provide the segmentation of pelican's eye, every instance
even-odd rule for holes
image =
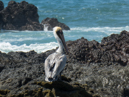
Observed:
[[[63,35],[62,34],[64,33],[60,30],[56,32],[59,37],[59,34]]]
[[[63,34],[62,30],[61,32],[60,30],[60,34]]]
[[[60,31],[58,31],[56,32],[59,37],[59,35]]]

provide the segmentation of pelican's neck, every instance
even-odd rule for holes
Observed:
[[[59,48],[55,51],[59,53],[64,53],[64,47],[62,41],[58,38],[57,37],[57,41],[59,45]]]

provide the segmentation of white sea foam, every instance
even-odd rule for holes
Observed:
[[[48,24],[44,24],[44,31],[48,31],[48,29],[49,25]]]
[[[91,31],[96,32],[100,32],[104,33],[108,35],[115,33],[119,33],[123,30],[125,30],[129,31],[129,26],[124,26],[126,27],[81,27],[71,28],[71,30],[76,31],[90,32]]]
[[[45,38],[23,38],[15,39],[17,38],[12,39],[8,38],[9,39],[4,40],[4,42],[16,42],[14,41],[20,42],[24,41],[35,40],[35,41],[38,40],[43,40]],[[1,38],[0,40],[2,40]]]
[[[23,32],[13,33],[0,33],[0,51],[7,53],[11,51],[22,51],[26,52],[32,50],[34,50],[39,53],[44,52],[51,49],[55,48],[59,45],[55,42],[52,41],[56,41],[54,39],[53,32],[51,31],[41,31],[43,32],[37,31],[21,31]],[[72,29],[68,31],[64,31],[64,34],[66,41],[71,40],[75,40],[80,38],[83,37],[89,40],[95,40],[99,42],[101,42],[101,39],[104,37],[108,36],[113,33],[119,33],[123,30],[125,30],[129,31],[129,26],[125,26],[127,27],[80,27],[70,28]],[[49,43],[46,43],[47,42]]]
[[[59,45],[55,42],[46,43],[40,44],[32,44],[28,45],[24,44],[19,46],[10,44],[9,42],[0,42],[0,51],[7,53],[11,51],[20,51],[27,52],[31,50],[35,50],[37,53],[46,52],[44,51],[50,50],[57,47]]]

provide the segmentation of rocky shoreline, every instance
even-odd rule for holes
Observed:
[[[123,31],[119,34],[113,34],[107,37],[104,37],[100,43],[94,40],[90,41],[82,37],[83,38],[73,41],[67,41],[66,44],[68,48],[69,53],[67,56],[67,63],[63,72],[62,77],[62,81],[54,82],[45,82],[44,62],[47,56],[55,51],[57,49],[50,50],[39,54],[35,51],[23,52],[11,52],[7,53],[0,52],[0,97],[58,97],[56,96],[63,97],[129,97],[129,73],[128,75],[129,69],[129,32]],[[49,28],[46,30],[51,30],[55,26],[61,26],[63,30],[71,30],[68,26],[64,24],[59,22],[56,18],[48,18],[44,19],[40,24],[39,21],[39,17],[37,13],[37,7],[25,1],[18,3],[14,1],[10,1],[5,9],[3,3],[4,2],[0,1],[0,29],[9,30],[29,30],[34,31],[41,30],[45,30],[44,27]]]
[[[7,7],[5,8],[4,9],[4,5],[2,1],[0,1],[0,31],[1,29],[8,30],[24,30],[37,31],[41,31],[47,28],[49,29],[46,30],[52,30],[53,27],[58,26],[62,27],[63,30],[70,30],[70,28],[66,25],[63,23],[58,22],[58,20],[53,18],[47,18],[42,21],[42,23],[39,23],[39,21],[38,8],[36,6],[25,1],[23,1],[20,3],[13,1],[11,1],[9,2]],[[44,28],[45,26],[46,28]],[[47,27],[46,26],[47,24]]]
[[[44,62],[47,56],[53,52],[55,51],[55,49],[44,52],[39,54],[34,51],[26,52],[9,52],[8,54],[0,52],[0,93],[1,97],[54,97],[58,96],[63,97],[115,97],[128,97],[129,95],[129,81],[128,83],[129,77],[129,51],[128,53],[129,47],[128,49],[129,41],[129,32],[125,31],[123,31],[119,34],[113,34],[109,36],[102,39],[101,44],[96,41],[88,41],[87,39],[83,38],[74,41],[70,41],[66,42],[69,52],[67,56],[67,63],[64,70],[62,76],[62,82],[57,82],[49,83],[44,81],[45,74],[44,73]]]

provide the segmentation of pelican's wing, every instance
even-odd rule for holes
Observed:
[[[45,72],[46,78],[45,79],[47,82],[48,78],[52,77],[50,78],[56,78],[63,69],[65,67],[66,59],[66,55],[64,54],[54,53],[50,55],[49,55],[47,59],[45,61]]]
[[[44,64],[46,78],[47,78],[51,77],[52,71],[51,72],[52,67],[51,69],[53,63],[52,62],[53,58],[54,60],[54,55],[56,54],[52,53],[54,54],[49,55],[45,61],[45,66]]]
[[[52,77],[54,78],[59,75],[62,70],[64,69],[66,62],[66,55],[65,54],[61,55],[59,54],[55,59],[55,65],[53,69]]]

